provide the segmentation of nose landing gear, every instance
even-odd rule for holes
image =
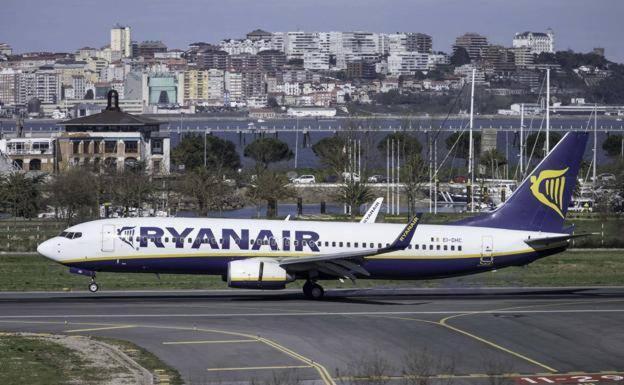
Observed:
[[[90,283],[88,288],[91,293],[96,293],[99,289],[99,287],[95,280],[95,273],[91,278],[91,283]]]
[[[303,292],[307,299],[321,300],[324,296],[324,290],[321,285],[318,284],[309,280],[303,285]]]

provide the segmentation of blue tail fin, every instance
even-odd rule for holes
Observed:
[[[569,132],[561,140],[523,182],[502,206],[492,212],[461,220],[452,224],[460,225],[551,232],[561,232],[570,201],[575,188],[580,165],[588,138],[588,134],[581,132]]]

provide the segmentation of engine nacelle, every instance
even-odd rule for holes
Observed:
[[[287,283],[294,281],[294,278],[287,273],[275,260],[257,258],[231,261],[228,266],[227,282],[229,287],[235,288],[258,289],[273,290],[284,289]]]

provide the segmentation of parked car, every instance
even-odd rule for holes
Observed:
[[[316,183],[316,180],[314,175],[302,175],[298,177],[293,179],[292,182],[296,184],[311,184]]]
[[[387,178],[385,176],[377,174],[376,174],[369,177],[368,180],[369,183],[385,183],[387,182]]]
[[[342,175],[343,180],[345,181],[360,182],[360,176],[356,173],[343,172]]]

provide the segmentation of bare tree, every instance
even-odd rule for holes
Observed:
[[[393,368],[388,360],[383,355],[380,351],[374,350],[372,354],[366,356],[362,356],[357,358],[348,364],[348,372],[350,373],[350,377],[356,378],[358,384],[371,385],[384,385],[390,383],[390,374]]]
[[[405,355],[403,363],[404,365],[403,372],[404,376],[403,383],[406,385],[428,385],[434,383],[442,385],[450,385],[453,381],[453,377],[444,377],[438,375],[450,374],[454,373],[455,365],[455,358],[452,356],[439,356],[431,354],[426,348],[419,350],[411,350]]]
[[[97,216],[98,205],[97,204],[98,188],[97,179],[93,173],[81,168],[72,168],[53,176],[47,185],[48,204],[54,208],[58,215],[66,220],[68,226],[72,224],[75,219],[83,219]]]

